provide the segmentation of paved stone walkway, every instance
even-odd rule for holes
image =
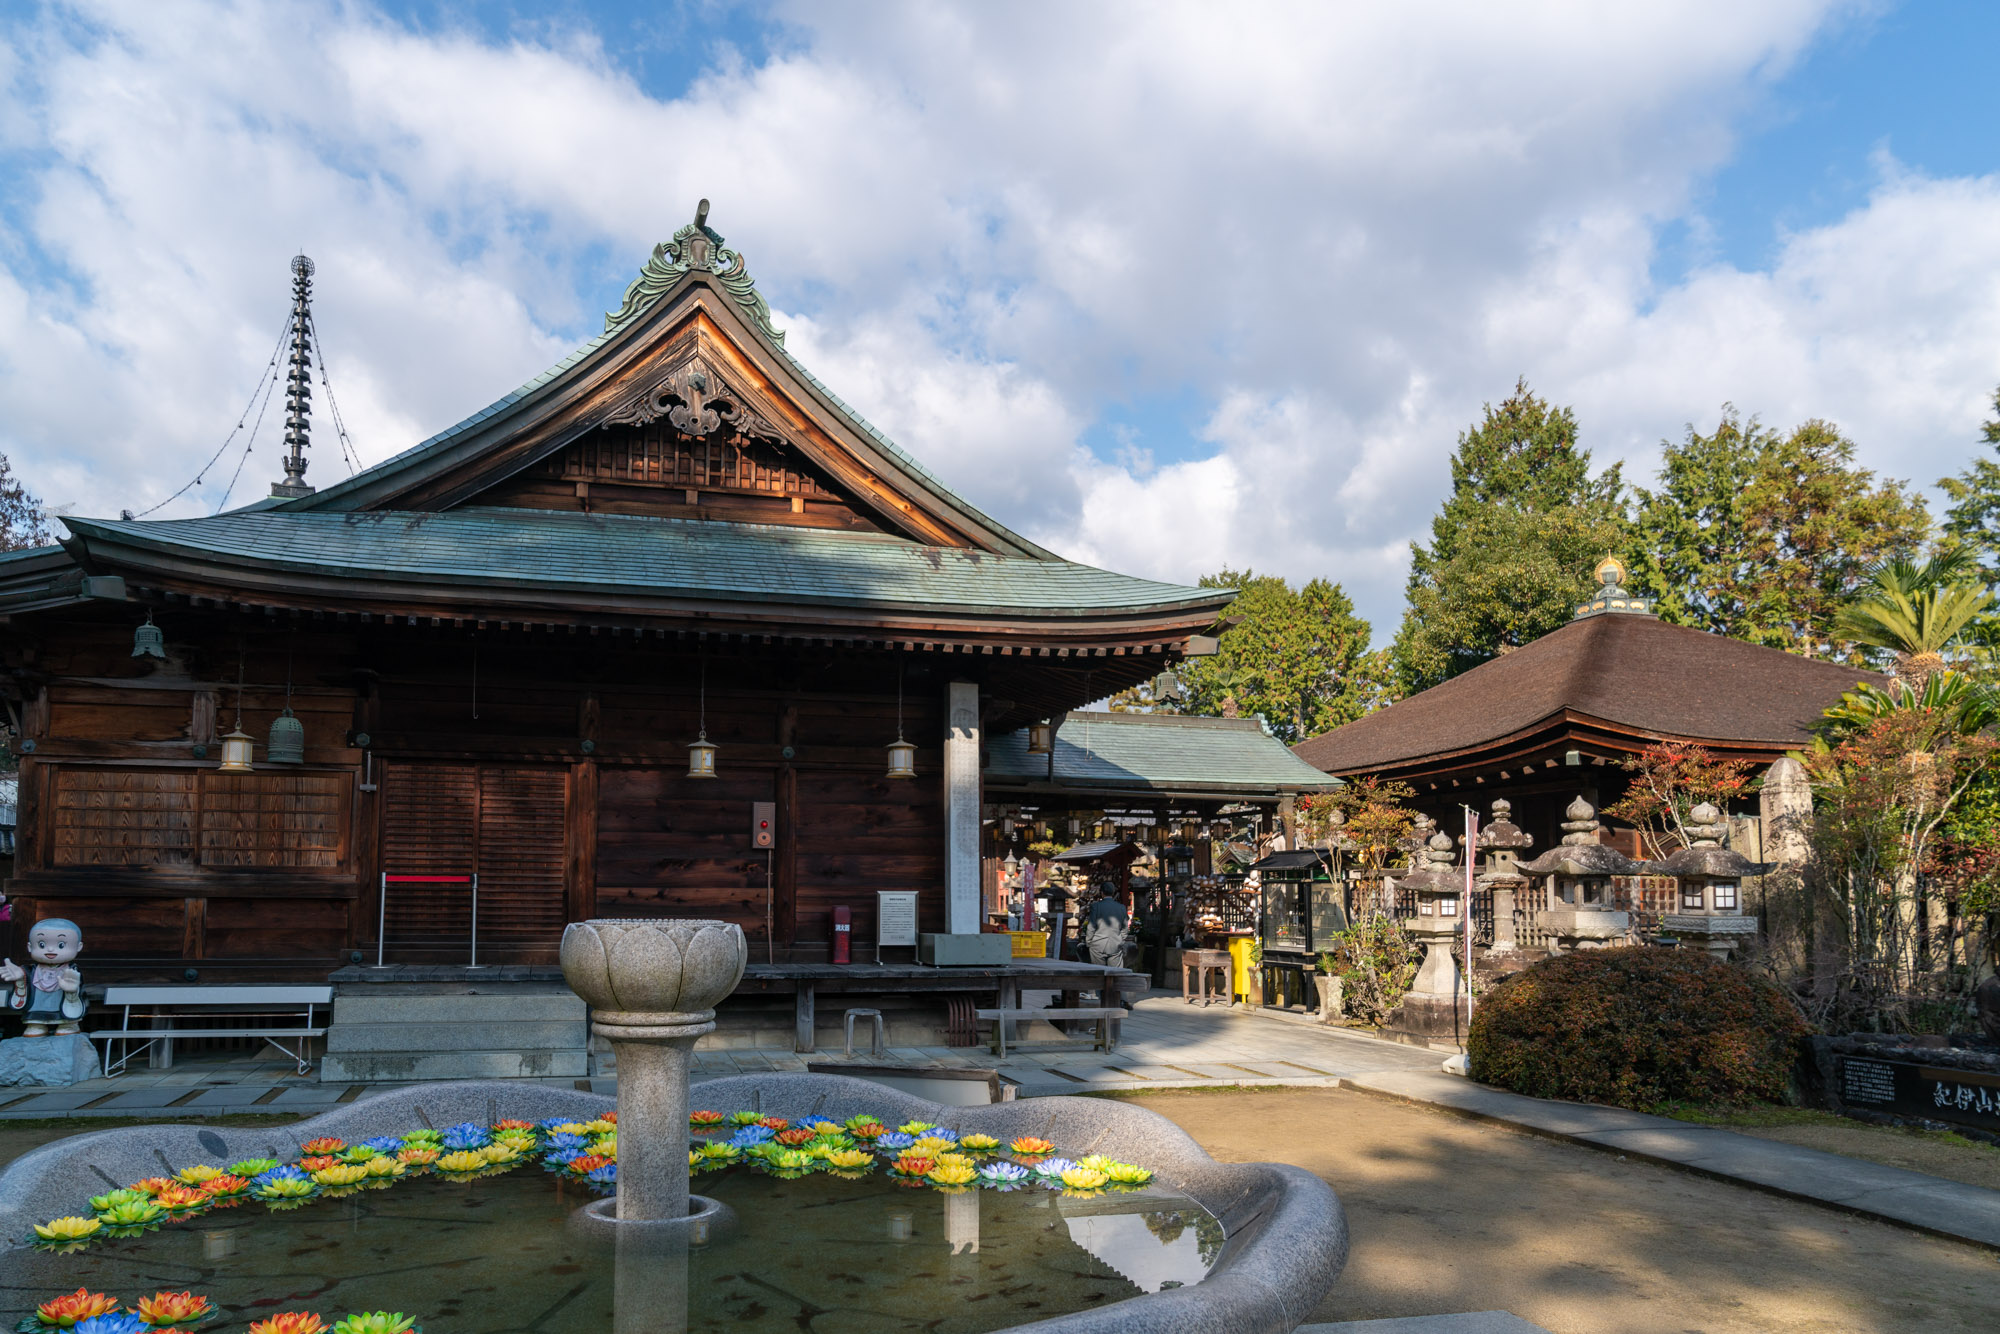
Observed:
[[[1137,1004],[1113,1053],[1095,1052],[1088,1043],[1033,1044],[996,1063],[986,1048],[895,1048],[892,1062],[913,1067],[999,1069],[1027,1097],[1080,1093],[1253,1085],[1336,1086],[1424,1103],[1596,1148],[1622,1153],[2000,1250],[2000,1193],[1883,1165],[1619,1109],[1539,1100],[1492,1089],[1440,1072],[1441,1055],[1277,1012],[1184,1005],[1177,996],[1155,993]],[[124,1075],[53,1090],[0,1090],[0,1119],[111,1116],[157,1119],[248,1112],[313,1113],[391,1086],[329,1083],[297,1077],[291,1062],[245,1059]],[[804,1071],[809,1063],[840,1063],[839,1052],[803,1056],[786,1050],[731,1049],[695,1053],[696,1081],[742,1073]],[[615,1078],[541,1081],[615,1093]]]
[[[1384,1041],[1355,1031],[1323,1026],[1299,1016],[1218,1006],[1188,1006],[1176,996],[1159,993],[1140,1001],[1125,1021],[1114,1052],[1095,1052],[1087,1040],[1010,1046],[1008,1058],[995,1062],[988,1048],[890,1048],[890,1061],[916,1067],[996,1069],[1020,1086],[1019,1097],[1124,1090],[1254,1085],[1333,1086],[1348,1077],[1368,1072],[1437,1071],[1443,1055]],[[840,1053],[819,1053],[810,1058],[784,1050],[730,1049],[695,1053],[695,1079],[772,1071],[804,1071],[808,1063],[839,1064]]]

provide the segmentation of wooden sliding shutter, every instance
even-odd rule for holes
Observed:
[[[478,838],[480,939],[522,947],[557,947],[566,922],[565,881],[565,769],[491,766],[481,769]]]
[[[482,959],[554,958],[565,922],[565,770],[551,767],[394,762],[384,768],[383,870],[392,876],[479,876],[478,933]],[[385,930],[389,957],[461,959],[468,953],[472,927],[470,891],[458,885],[389,884]]]

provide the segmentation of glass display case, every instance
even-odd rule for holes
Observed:
[[[1251,867],[1260,874],[1262,908],[1261,937],[1266,954],[1284,954],[1307,959],[1330,947],[1331,937],[1347,928],[1342,888],[1330,856],[1315,850],[1273,853]]]

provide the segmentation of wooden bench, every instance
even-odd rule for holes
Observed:
[[[1110,1031],[1110,1020],[1124,1018],[1128,1012],[1121,1006],[1104,1007],[1028,1008],[975,1009],[975,1019],[993,1022],[992,1048],[996,1056],[1004,1059],[1006,1055],[1006,1029],[1008,1020],[1097,1019],[1096,1035],[1093,1046],[1095,1050],[1112,1051],[1116,1045]]]
[[[104,1041],[106,1076],[121,1074],[135,1051],[149,1051],[149,1062],[156,1068],[171,1068],[174,1037],[261,1037],[293,1059],[301,1076],[310,1071],[312,1063],[307,1042],[325,1034],[333,993],[331,985],[110,985],[105,989],[104,1006],[123,1010],[120,1028],[89,1032],[87,1036]],[[238,1026],[210,1027],[178,1026],[176,1020],[216,1017],[241,1021]]]

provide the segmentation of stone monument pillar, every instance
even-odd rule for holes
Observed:
[[[1511,955],[1517,948],[1514,918],[1517,892],[1530,882],[1518,869],[1518,856],[1533,845],[1533,837],[1511,821],[1511,803],[1504,799],[1495,799],[1491,807],[1491,821],[1479,832],[1478,845],[1486,854],[1486,865],[1475,885],[1491,890],[1494,922],[1491,955]]]
[[[656,919],[603,919],[569,924],[562,941],[560,957],[566,983],[592,1007],[592,1032],[609,1040],[617,1061],[619,1151],[616,1216],[619,1221],[685,1220],[689,1214],[688,1135],[689,1057],[696,1039],[715,1028],[713,1006],[736,989],[747,962],[747,942],[739,926],[718,921]]]

